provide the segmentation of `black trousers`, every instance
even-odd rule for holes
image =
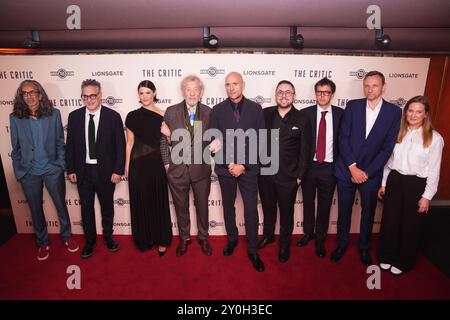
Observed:
[[[293,230],[294,218],[294,208],[298,187],[296,180],[282,182],[278,181],[272,176],[259,175],[258,182],[259,190],[264,216],[264,226],[263,231],[264,237],[269,238],[274,236],[277,213],[277,203],[280,210],[280,246],[289,246]]]
[[[380,263],[388,263],[398,268],[403,271],[408,271],[412,269],[414,265],[418,248],[422,235],[424,225],[425,213],[418,213],[418,203],[425,189],[426,183],[426,178],[420,178],[416,176],[403,175],[396,171],[391,171],[388,177],[386,185],[383,211],[381,223],[380,234],[377,254]]]
[[[257,175],[249,175],[243,174],[237,178],[230,176],[219,176],[219,181],[221,189],[225,225],[227,234],[228,242],[238,241],[238,229],[236,225],[236,219],[235,204],[237,189],[238,184],[243,201],[244,207],[244,215],[245,229],[247,240],[247,252],[254,255],[257,251],[258,231],[259,220],[257,208],[257,198],[258,192]]]
[[[302,181],[303,209],[303,230],[305,234],[311,234],[316,233],[316,241],[323,242],[326,237],[328,232],[330,212],[336,183],[336,179],[333,173],[334,165],[326,162],[320,163],[314,161],[312,165],[305,175]],[[316,214],[316,192],[317,194],[317,217]]]
[[[113,197],[115,188],[115,184],[111,182],[105,182],[100,179],[97,165],[90,165],[86,164],[85,169],[84,179],[77,184],[79,194],[81,202],[81,213],[85,238],[87,242],[95,242],[97,234],[96,230],[95,213],[94,207],[95,199],[95,194],[97,194],[101,208],[103,235],[104,239],[111,238],[113,233],[114,205]]]

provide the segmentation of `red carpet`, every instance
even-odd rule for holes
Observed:
[[[56,235],[51,236],[53,243],[50,258],[44,262],[37,261],[33,235],[16,235],[0,248],[0,299],[174,299],[179,300],[200,299],[234,300],[323,299],[438,299],[450,300],[450,280],[421,255],[418,259],[417,266],[413,271],[397,278],[385,272],[381,272],[381,289],[368,290],[366,280],[370,276],[360,262],[356,247],[356,235],[352,235],[352,245],[341,261],[336,264],[331,263],[329,256],[335,245],[335,235],[330,235],[327,241],[327,258],[321,259],[315,256],[313,242],[304,248],[295,247],[298,236],[294,237],[291,250],[291,259],[283,265],[277,260],[278,244],[274,243],[259,252],[267,270],[262,273],[255,272],[246,254],[245,238],[240,237],[240,243],[231,257],[223,257],[222,252],[226,237],[212,237],[213,256],[203,256],[196,241],[189,247],[186,256],[176,258],[175,251],[178,240],[176,236],[167,254],[160,259],[155,249],[141,254],[135,247],[130,236],[115,236],[121,248],[117,253],[109,253],[100,237],[94,256],[86,260],[80,259],[80,252],[72,254],[67,252]],[[69,290],[65,284],[69,275],[66,271],[69,265],[78,265],[81,270],[81,290]],[[78,241],[83,245],[83,236],[75,236]]]

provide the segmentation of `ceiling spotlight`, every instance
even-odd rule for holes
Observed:
[[[391,39],[388,34],[383,34],[383,29],[382,27],[379,29],[375,29],[375,43],[377,48],[384,50],[389,49],[391,44]]]
[[[298,49],[303,48],[304,44],[304,39],[302,35],[297,33],[297,27],[293,26],[294,27],[290,27],[290,47]]]
[[[211,35],[210,32],[210,27],[203,27],[203,43],[204,47],[211,49],[217,49],[219,46],[219,39],[215,35]]]
[[[40,46],[40,38],[39,31],[33,30],[32,32],[31,30],[32,37],[30,38],[26,38],[23,43],[25,47],[30,48],[35,48]]]

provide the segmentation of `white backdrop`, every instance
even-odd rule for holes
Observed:
[[[365,73],[371,70],[379,70],[386,76],[387,88],[384,98],[402,107],[409,98],[424,92],[429,63],[429,59],[351,56],[311,55],[241,54],[147,54],[103,54],[8,56],[0,56],[0,129],[3,133],[0,142],[0,151],[18,233],[33,233],[29,209],[19,184],[14,177],[10,155],[11,150],[8,115],[12,112],[14,95],[20,82],[26,79],[34,79],[42,84],[50,98],[61,111],[64,127],[70,111],[83,106],[80,97],[80,86],[83,79],[94,78],[101,82],[104,104],[120,113],[124,122],[128,112],[138,108],[137,84],[147,78],[156,84],[160,107],[164,109],[181,101],[180,84],[182,77],[191,74],[198,74],[206,84],[202,102],[211,107],[225,99],[224,78],[231,70],[242,73],[246,84],[244,95],[266,107],[275,105],[274,93],[276,84],[283,79],[293,82],[298,95],[294,105],[299,109],[315,104],[314,84],[325,75],[336,83],[337,90],[332,104],[344,108],[347,100],[363,97],[362,80]],[[115,194],[115,216],[114,229],[116,234],[131,234],[128,187],[125,177],[117,186]],[[210,235],[225,235],[219,183],[213,173],[209,207]],[[82,233],[80,206],[76,186],[67,181],[66,201],[72,222],[72,231],[76,234]],[[52,201],[44,189],[44,209],[47,219],[50,233],[59,233],[59,224]],[[294,233],[302,233],[302,197],[299,189],[295,209]],[[355,201],[351,232],[359,232],[360,211],[359,198],[357,194]],[[245,234],[242,202],[239,194],[236,204],[237,212],[237,222],[240,234]],[[331,212],[329,233],[336,233],[337,213],[337,200],[335,195]],[[191,198],[192,235],[197,233],[193,202]],[[379,204],[375,218],[374,231],[379,231],[381,208]],[[174,234],[178,234],[173,203],[170,204]],[[99,205],[96,201],[97,229],[101,234]],[[261,234],[263,218],[262,207],[258,205]]]

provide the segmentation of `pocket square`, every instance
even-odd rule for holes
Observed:
[[[292,130],[298,130],[299,128],[295,126],[294,127],[293,125]]]

